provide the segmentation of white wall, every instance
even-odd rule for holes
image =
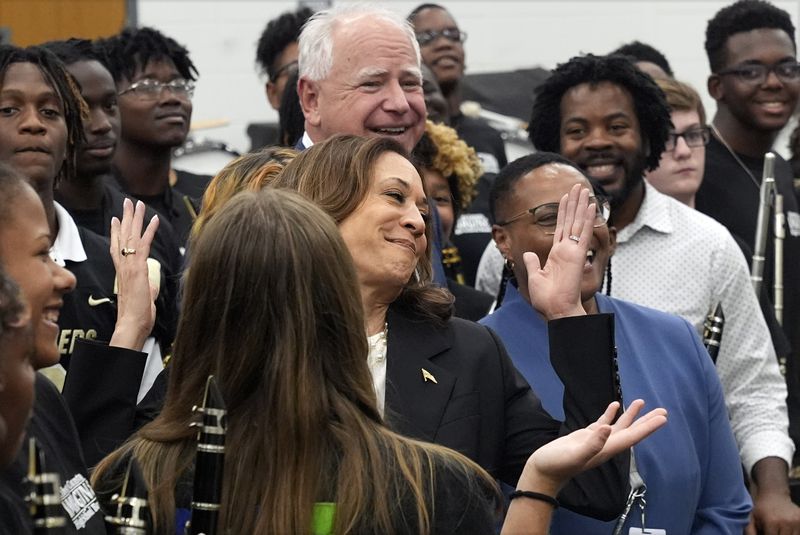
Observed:
[[[707,20],[718,10],[731,2],[682,0],[576,1],[510,1],[442,0],[441,4],[448,8],[463,30],[470,34],[466,43],[467,62],[470,73],[538,66],[551,68],[575,55],[590,52],[600,54],[608,52],[621,44],[637,39],[655,46],[668,57],[677,78],[693,84],[705,98],[705,104],[712,112],[714,103],[706,96],[705,81],[709,72],[703,44]],[[275,121],[277,116],[264,99],[264,83],[255,66],[255,47],[260,34],[269,19],[297,6],[297,1],[234,0],[138,0],[139,24],[154,26],[186,46],[201,74],[194,101],[196,121],[224,119],[229,121],[229,126],[204,131],[199,135],[226,141],[239,150],[247,150],[250,144],[245,131],[248,122]],[[797,25],[800,12],[800,0],[773,2],[788,11]],[[402,13],[407,13],[421,2],[398,0],[383,3]]]

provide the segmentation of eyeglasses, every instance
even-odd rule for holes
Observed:
[[[774,72],[777,78],[784,83],[796,83],[800,78],[800,63],[796,62],[784,62],[776,65],[752,64],[743,65],[722,70],[717,73],[719,75],[736,75],[740,81],[750,85],[761,85],[766,81],[769,73]]]
[[[192,98],[194,93],[195,86],[193,82],[182,79],[178,79],[165,83],[151,79],[144,79],[133,84],[126,89],[118,93],[118,97],[127,93],[132,92],[141,99],[150,100],[154,100],[159,98],[164,87],[169,90],[176,96],[181,97]]]
[[[554,235],[558,214],[559,203],[555,202],[543,204],[520,213],[503,222],[498,222],[498,226],[506,226],[520,219],[528,214],[533,214],[533,224],[538,226],[543,229],[546,235]],[[610,215],[611,210],[609,201],[605,197],[593,196],[589,198],[589,203],[595,203],[597,209],[595,219],[593,226],[596,228],[606,224]]]
[[[466,41],[467,35],[466,33],[461,31],[457,28],[446,28],[442,30],[431,30],[419,33],[416,34],[416,38],[420,46],[425,47],[440,37],[444,37],[453,42],[462,43]]]
[[[665,151],[673,151],[677,144],[678,138],[683,138],[688,147],[698,147],[705,146],[710,141],[710,131],[708,127],[702,126],[704,127],[692,128],[681,133],[671,132],[669,133],[665,143]]]
[[[277,69],[273,74],[270,79],[273,82],[277,81],[281,76],[285,74],[288,76],[290,76],[298,71],[298,62],[299,61],[295,60],[284,65]]]

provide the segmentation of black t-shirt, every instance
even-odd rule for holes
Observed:
[[[737,153],[742,163],[748,168],[752,176],[746,172],[727,149],[713,136],[707,147],[704,178],[696,197],[696,206],[698,210],[716,219],[732,233],[741,238],[753,251],[759,206],[759,190],[763,169],[763,158],[751,158]],[[793,185],[793,174],[790,166],[780,155],[776,155],[775,166],[775,178],[778,193],[783,195],[786,218],[784,248],[784,313],[783,328],[789,338],[795,358],[800,354],[800,267],[800,213]],[[771,297],[774,284],[774,218],[770,217],[765,255],[764,282]]]
[[[28,427],[25,444],[14,462],[2,475],[2,487],[6,488],[8,498],[0,509],[0,526],[15,525],[21,520],[26,524],[24,531],[16,533],[33,533],[32,523],[27,516],[27,507],[24,501],[25,487],[22,482],[27,473],[28,437],[35,437],[45,456],[45,471],[59,474],[61,489],[61,500],[67,519],[67,526],[62,533],[86,535],[105,535],[106,531],[100,505],[90,485],[76,430],[66,405],[54,385],[45,377],[37,374],[35,385],[36,399],[33,410],[33,415]]]
[[[451,118],[451,125],[456,131],[459,137],[475,150],[483,165],[485,173],[496,173],[508,164],[504,142],[499,132],[492,127],[484,120],[480,118],[468,117],[460,114]]]

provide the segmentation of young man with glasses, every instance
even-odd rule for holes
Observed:
[[[172,39],[151,28],[125,29],[119,34],[100,42],[108,57],[108,66],[116,84],[119,110],[122,124],[118,147],[113,161],[115,173],[113,179],[124,192],[141,200],[164,216],[173,226],[181,247],[185,246],[196,212],[197,201],[201,198],[211,177],[171,169],[172,150],[184,143],[189,132],[192,109],[192,99],[197,71],[189,57],[187,50]]]
[[[796,60],[795,28],[788,13],[764,1],[742,0],[719,11],[708,23],[705,44],[711,71],[707,89],[718,105],[711,125],[712,137],[707,147],[704,180],[697,194],[697,208],[722,223],[752,249],[754,245],[759,208],[759,197],[765,153],[772,150],[776,138],[795,110],[800,92],[800,68]],[[800,219],[791,166],[777,153],[774,170],[777,192],[782,195],[785,215],[784,238],[783,328],[792,346],[792,352],[786,363],[786,380],[789,387],[790,431],[796,445],[800,437],[800,411],[798,407],[798,365],[800,354]],[[755,511],[756,527],[767,532],[787,529],[800,530],[800,509],[790,504],[786,487],[788,465],[793,459],[784,455],[768,459],[770,470],[762,477],[757,478],[758,494]],[[769,217],[765,254],[764,283],[771,295],[774,285],[774,217]]]

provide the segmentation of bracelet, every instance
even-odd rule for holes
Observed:
[[[553,506],[554,509],[559,507],[559,503],[557,499],[553,497],[541,493],[530,491],[516,490],[510,494],[509,499],[512,500],[519,497],[524,497],[545,502]]]

